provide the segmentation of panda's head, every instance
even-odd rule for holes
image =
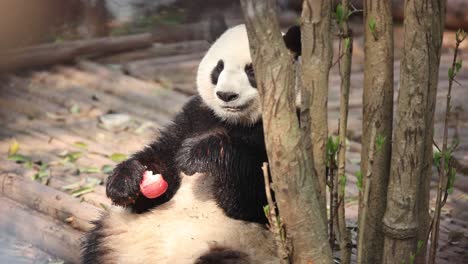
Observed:
[[[227,122],[235,124],[255,124],[261,117],[261,108],[260,101],[250,54],[248,37],[245,25],[239,25],[229,29],[218,38],[209,49],[199,65],[197,76],[197,85],[198,91],[203,100],[214,112],[219,117]],[[300,53],[300,32],[298,27],[293,27],[283,36],[287,47],[297,55]]]

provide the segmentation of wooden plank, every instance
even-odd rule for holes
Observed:
[[[127,63],[133,61],[158,57],[164,57],[184,54],[197,53],[205,51],[209,49],[209,43],[205,41],[189,41],[185,42],[173,43],[168,44],[154,43],[151,47],[144,49],[121,53],[97,59],[96,62],[100,63],[109,64],[120,64]]]
[[[30,243],[45,251],[70,263],[79,263],[80,255],[80,238],[82,233],[58,221],[46,216],[40,214],[36,212],[31,212],[23,206],[5,197],[0,197],[0,227],[0,231]]]
[[[62,63],[69,62],[80,56],[95,54],[107,54],[150,46],[154,41],[154,36],[148,33],[134,35],[117,37],[108,37],[86,40],[71,41],[62,43],[46,44],[34,47],[10,51],[0,54],[0,72],[15,71],[22,69],[26,69],[45,66]]]
[[[0,171],[0,176],[1,190],[0,194],[26,206],[30,208],[50,216],[81,231],[86,231],[92,228],[90,221],[97,219],[102,211],[99,209],[87,203],[80,203],[79,199],[74,198],[69,195],[33,181],[26,179],[20,175],[13,173],[8,173]]]

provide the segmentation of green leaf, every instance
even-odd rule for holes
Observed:
[[[460,60],[456,62],[455,65],[456,71],[454,72],[458,73],[462,67],[462,60]]]
[[[363,180],[363,176],[361,171],[359,170],[360,171],[356,171],[357,182],[357,186],[360,192],[361,190],[362,192]]]
[[[37,173],[35,173],[32,177],[33,180],[42,180],[40,181],[44,184],[47,184],[49,179],[50,173],[49,169],[49,165],[45,163],[41,165]]]
[[[31,157],[19,154],[15,154],[8,157],[8,160],[15,161],[17,163],[25,163],[32,162],[32,158]]]
[[[101,169],[102,173],[108,174],[112,173],[112,172],[114,168],[114,166],[106,164],[107,165],[103,165]]]
[[[109,209],[108,206],[104,205],[106,204],[100,203],[99,202],[100,207],[101,207],[106,211],[110,210]]]
[[[447,188],[447,192],[448,194],[452,194],[453,193],[454,185],[456,174],[456,170],[455,168],[451,168],[448,180]]]
[[[269,218],[270,220],[270,209],[269,205],[265,205],[263,208],[264,213],[268,220]]]
[[[386,137],[380,134],[378,135],[377,136],[375,140],[376,148],[377,152],[381,152],[382,148],[383,149],[386,139]]]
[[[80,181],[78,182],[66,185],[61,187],[62,190],[71,190],[78,189],[83,183],[83,181]]]
[[[349,50],[350,46],[350,38],[348,37],[346,37],[344,41],[345,49],[347,52]]]
[[[70,107],[69,112],[73,114],[77,114],[80,113],[81,110],[78,104],[74,104]]]
[[[452,67],[451,66],[448,70],[448,76],[451,81],[454,77],[454,72]]]
[[[83,152],[75,151],[77,152],[72,152],[66,153],[65,158],[64,156],[64,160],[68,162],[72,162],[72,163],[76,161],[83,156]]]
[[[83,142],[78,141],[73,144],[75,147],[76,147],[84,149],[88,149],[88,145],[87,144]]]
[[[438,169],[440,165],[440,160],[442,156],[441,152],[440,151],[436,151],[433,153],[433,157],[434,167],[435,165]]]
[[[344,174],[340,176],[340,183],[342,191],[341,195],[344,196],[346,184],[347,182],[347,178],[345,174]]]
[[[419,253],[421,249],[424,244],[424,241],[420,240],[418,240],[417,243],[417,249],[416,254],[418,254]]]
[[[335,18],[337,22],[340,26],[343,24],[344,19],[344,15],[343,15],[344,13],[342,4],[338,4],[336,8],[335,14]]]
[[[113,153],[109,158],[113,161],[117,163],[121,162],[127,159],[127,155],[126,155],[122,153]]]
[[[102,171],[98,168],[96,167],[82,167],[77,169],[80,171],[78,172],[88,174],[95,173],[99,173]]]
[[[374,33],[375,33],[376,28],[376,24],[375,19],[371,17],[369,20],[368,24],[369,28],[373,34]]]
[[[415,256],[417,256],[413,253],[410,253],[410,259],[409,263],[412,264],[414,264],[415,260]]]
[[[85,187],[80,188],[72,192],[71,195],[74,197],[79,197],[87,193],[94,192],[94,188],[92,187],[85,186]]]
[[[86,184],[83,186],[88,187],[94,187],[101,184],[102,182],[102,180],[97,178],[92,177],[88,177],[86,180]]]
[[[16,154],[17,154],[18,151],[20,146],[18,142],[14,139],[9,148],[8,153],[8,157],[12,156]]]

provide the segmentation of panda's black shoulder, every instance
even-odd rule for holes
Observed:
[[[182,111],[176,119],[181,117],[181,116],[185,119],[189,120],[193,127],[195,131],[199,130],[212,129],[215,127],[222,125],[220,119],[215,115],[213,111],[203,100],[199,95],[193,95],[183,107]]]

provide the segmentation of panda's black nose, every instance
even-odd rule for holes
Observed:
[[[239,94],[231,92],[216,92],[217,97],[222,100],[226,102],[229,102],[234,100],[238,98],[239,96]]]

